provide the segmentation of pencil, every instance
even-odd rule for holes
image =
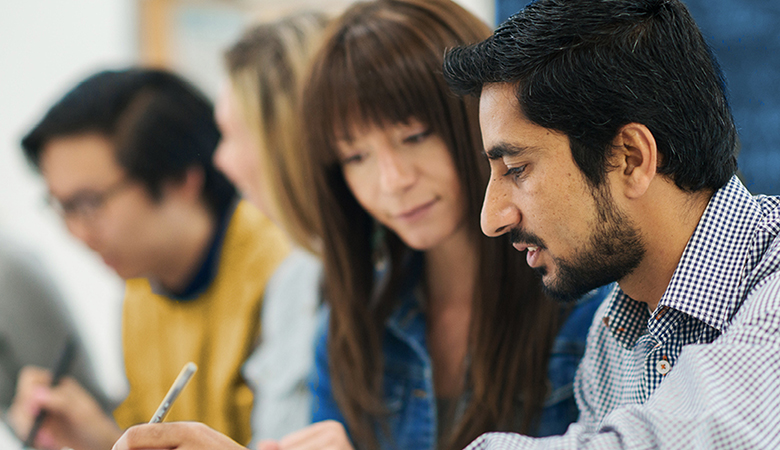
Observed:
[[[197,370],[197,366],[193,362],[189,362],[184,366],[153,416],[149,423],[161,423],[168,412],[172,404]]]

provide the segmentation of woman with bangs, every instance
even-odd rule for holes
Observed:
[[[571,385],[593,315],[610,288],[597,289],[566,308],[544,297],[540,281],[506,237],[486,238],[479,229],[479,215],[489,173],[482,148],[476,99],[463,99],[451,94],[440,72],[446,48],[482,41],[491,31],[475,17],[450,0],[380,0],[354,4],[327,29],[324,43],[315,56],[301,101],[307,146],[299,161],[309,176],[309,199],[316,213],[324,270],[323,294],[329,308],[316,343],[312,424],[277,441],[261,441],[258,450],[347,449],[461,449],[484,431],[505,430],[540,436],[562,434],[578,415]],[[217,432],[191,424],[163,424],[135,427],[114,447],[118,450],[130,448],[231,448]]]
[[[440,72],[445,49],[482,40],[491,33],[486,25],[449,0],[381,0],[353,5],[332,26],[314,60],[302,99],[315,193],[323,237],[324,295],[331,310],[316,349],[313,425],[278,442],[260,444],[261,449],[337,448],[460,449],[486,430],[514,430],[541,436],[563,433],[578,416],[571,385],[592,317],[609,288],[598,290],[566,309],[545,297],[538,279],[507,238],[489,239],[480,232],[479,217],[489,171],[482,152],[476,99],[461,99],[451,94]]]

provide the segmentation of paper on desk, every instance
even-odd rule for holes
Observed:
[[[7,450],[22,450],[22,445],[21,441],[17,439],[13,432],[8,426],[7,424],[0,420],[0,449]]]

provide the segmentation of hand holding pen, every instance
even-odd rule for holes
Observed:
[[[160,423],[176,398],[196,369],[194,363],[188,363],[182,370],[173,385],[148,424],[135,426],[128,429],[114,445],[113,450],[159,449],[194,450],[210,450],[214,449],[227,450],[247,450],[226,436],[201,423],[189,422]]]
[[[197,366],[192,362],[188,362],[182,369],[158,408],[152,417],[149,423],[158,423],[163,421],[173,403],[197,370]]]
[[[69,371],[76,354],[76,341],[72,338],[68,338],[63,351],[54,369],[50,385],[52,388],[57,386],[64,375]],[[26,439],[23,445],[27,448],[31,448],[41,426],[46,418],[47,412],[45,409],[41,409],[38,413],[34,421]]]
[[[9,424],[21,439],[28,439],[27,445],[34,443],[43,448],[73,447],[82,450],[105,450],[121,435],[121,431],[110,416],[106,414],[88,392],[73,379],[67,376],[68,366],[76,355],[71,343],[66,345],[52,371],[30,366],[23,368],[18,379],[17,392],[7,416]],[[33,430],[34,421],[38,423],[38,431]],[[35,419],[45,410],[42,419]]]

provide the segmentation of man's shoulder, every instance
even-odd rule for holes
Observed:
[[[718,342],[722,344],[740,344],[768,346],[780,349],[780,271],[776,271],[763,278],[761,283],[751,290],[728,327],[721,336]]]
[[[233,261],[243,265],[277,266],[288,254],[290,250],[289,240],[285,233],[255,207],[245,201],[241,201],[237,206],[230,220],[224,239],[222,260],[225,262]]]
[[[245,237],[261,240],[268,234],[275,235],[278,233],[283,236],[283,232],[266,216],[256,207],[245,200],[241,200],[235,207],[230,217],[228,226],[227,233],[239,234]]]
[[[763,254],[758,263],[751,273],[753,280],[750,292],[748,294],[748,298],[756,296],[760,292],[764,292],[768,289],[770,290],[777,290],[780,285],[780,236],[775,229],[774,236],[770,236],[766,251]],[[780,307],[780,294],[773,299]],[[780,222],[776,222],[772,226],[780,228]]]
[[[741,231],[750,237],[743,241],[745,257],[741,272],[738,278],[740,285],[738,289],[740,293],[733,300],[734,304],[732,325],[739,321],[750,321],[749,317],[753,316],[766,308],[775,309],[780,309],[780,295],[768,296],[764,294],[767,289],[772,290],[772,286],[780,284],[780,196],[754,195],[751,200],[757,213],[752,221],[746,221],[743,227],[750,227]]]
[[[756,195],[752,198],[757,202],[761,210],[762,219],[759,224],[762,229],[771,230],[777,230],[780,225],[780,196]]]
[[[780,226],[780,220],[766,220],[761,222],[765,233],[758,232],[757,240],[763,239],[767,242],[763,245],[757,244],[765,249],[758,262],[746,276],[744,281],[748,284],[745,297],[729,326],[730,331],[745,331],[753,340],[760,339],[754,335],[755,332],[772,334],[780,344],[780,236],[777,231]],[[778,215],[780,209],[775,208],[774,214]]]
[[[125,301],[129,298],[134,298],[138,297],[152,293],[151,285],[148,279],[141,277],[136,278],[132,278],[125,280]]]
[[[758,195],[756,199],[761,208],[762,216],[756,227],[751,245],[756,262],[745,278],[749,281],[750,289],[749,296],[758,289],[767,284],[777,283],[780,272],[780,197]]]

